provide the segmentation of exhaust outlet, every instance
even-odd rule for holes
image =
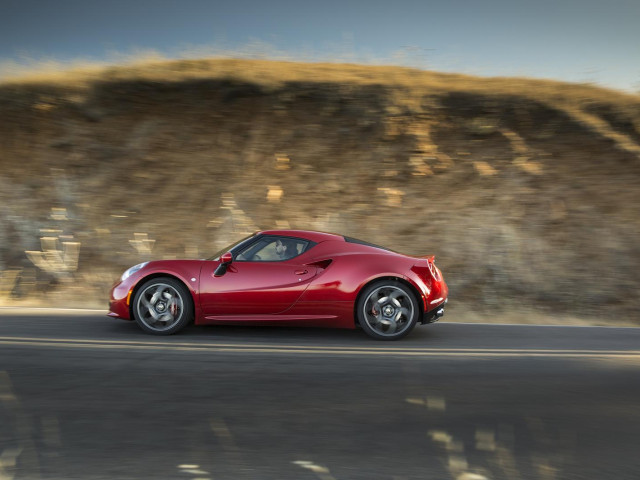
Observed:
[[[444,307],[440,307],[436,310],[431,312],[427,315],[424,316],[422,321],[420,322],[423,324],[433,323],[439,320],[444,314]]]

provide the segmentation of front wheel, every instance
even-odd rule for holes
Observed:
[[[133,315],[136,322],[145,332],[157,335],[169,335],[177,332],[186,326],[193,318],[193,301],[189,292],[182,283],[174,279],[166,277],[150,279],[142,285],[135,295],[133,305]]]
[[[397,340],[409,334],[416,325],[419,314],[418,304],[414,294],[408,287],[401,283],[388,280],[382,280],[374,283],[365,288],[358,301],[356,309],[357,315],[360,325],[369,336],[381,340]]]

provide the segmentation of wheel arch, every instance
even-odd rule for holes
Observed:
[[[358,290],[353,307],[353,313],[354,323],[357,327],[359,325],[359,321],[357,313],[357,308],[360,298],[367,287],[372,284],[383,280],[396,281],[409,288],[409,290],[413,293],[419,309],[419,320],[424,315],[424,302],[421,300],[422,296],[417,287],[408,280],[400,276],[390,275],[384,275],[386,276],[375,277],[362,284]]]
[[[166,272],[153,272],[139,280],[131,291],[129,306],[128,304],[130,318],[133,319],[133,301],[137,293],[146,282],[155,278],[170,278],[177,281],[183,285],[192,297],[192,313],[194,320],[195,318],[196,300],[195,293],[183,279],[173,274]]]

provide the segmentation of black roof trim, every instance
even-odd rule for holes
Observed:
[[[346,242],[351,243],[363,245],[387,251],[394,252],[391,249],[375,244],[365,241],[357,239],[352,237],[345,236],[343,237]]]

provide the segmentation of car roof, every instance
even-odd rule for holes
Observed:
[[[302,238],[308,240],[318,243],[331,240],[336,241],[345,241],[344,237],[341,235],[331,233],[303,230],[264,230],[257,233],[264,235],[278,235]]]

